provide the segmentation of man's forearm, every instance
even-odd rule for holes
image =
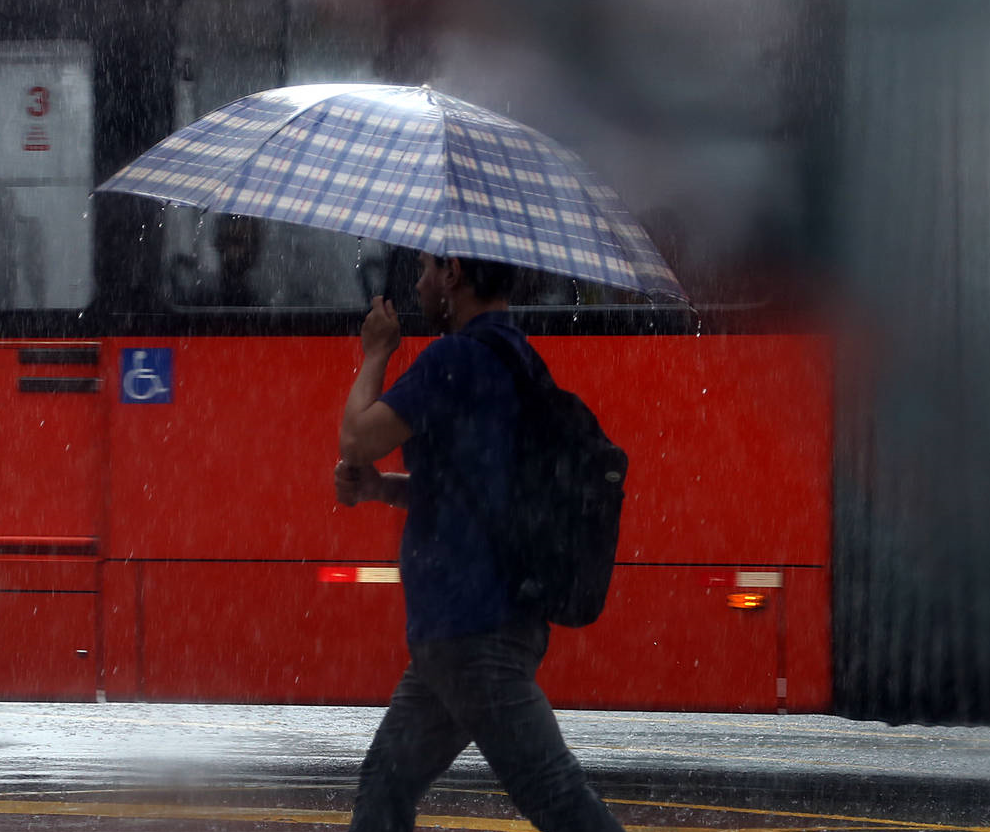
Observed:
[[[398,508],[408,508],[408,492],[409,474],[395,472],[387,472],[382,474],[380,500],[392,506]]]
[[[340,431],[340,447],[343,458],[347,461],[346,450],[350,445],[358,431],[360,418],[381,396],[389,355],[382,356],[366,356],[353,383],[345,404]]]

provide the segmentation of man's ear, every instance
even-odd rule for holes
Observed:
[[[443,277],[443,282],[446,289],[453,289],[459,286],[463,280],[463,268],[460,260],[456,257],[448,257],[446,260],[447,271]]]

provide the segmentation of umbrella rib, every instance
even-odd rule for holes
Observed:
[[[443,182],[444,192],[441,198],[441,202],[443,213],[441,226],[443,238],[440,245],[442,256],[446,256],[447,246],[448,224],[450,217],[450,204],[448,196],[451,174],[451,165],[448,150],[447,119],[446,111],[441,103],[437,103],[438,109],[440,114],[441,128],[440,132],[442,145],[441,150],[441,157],[444,167],[444,173]],[[444,97],[438,94],[437,99],[441,99]]]

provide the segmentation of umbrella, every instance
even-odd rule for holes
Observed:
[[[166,138],[96,189],[124,192],[223,213],[247,215],[328,229],[442,255],[496,260],[650,294],[686,299],[685,293],[647,235],[610,188],[599,182],[576,155],[526,125],[429,88],[360,84],[290,86],[249,95],[212,112]]]

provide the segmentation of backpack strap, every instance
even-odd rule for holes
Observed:
[[[503,567],[513,586],[516,604],[538,611],[544,616],[542,589],[513,561],[513,553],[505,549],[506,538],[503,524],[492,515],[487,505],[480,505],[463,481],[459,496],[483,526]],[[521,400],[532,397],[539,387],[556,386],[545,363],[536,351],[529,346],[530,358],[532,362],[532,375],[521,354],[510,341],[491,328],[482,328],[472,332],[461,333],[485,345],[492,350],[513,377],[517,394]],[[455,479],[460,479],[460,475],[455,471]]]

